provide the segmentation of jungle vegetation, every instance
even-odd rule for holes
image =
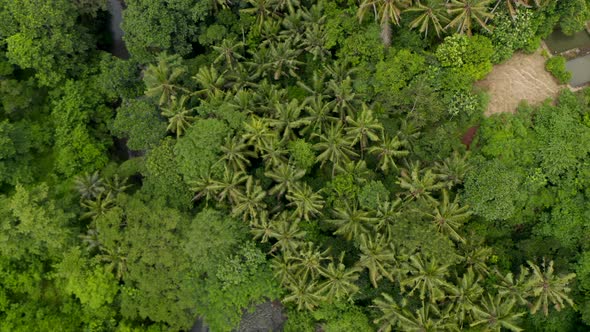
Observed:
[[[106,0],[0,0],[0,331],[188,331],[200,316],[212,331],[250,330],[240,319],[259,302],[275,301],[284,306],[284,331],[584,331],[590,329],[590,92],[563,90],[556,99],[533,107],[523,103],[516,113],[483,117],[488,96],[473,85],[515,52],[533,52],[554,28],[569,33],[581,30],[590,16],[589,0],[126,0],[122,28],[130,59],[112,57]],[[462,143],[463,135],[471,128],[478,127],[474,141]]]

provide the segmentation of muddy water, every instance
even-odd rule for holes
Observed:
[[[110,26],[112,37],[113,42],[111,48],[111,53],[115,56],[124,59],[128,59],[130,55],[127,49],[123,40],[123,30],[121,29],[123,6],[120,0],[109,0],[108,5],[108,10],[111,15]]]
[[[572,60],[570,60],[566,63],[566,67],[572,74],[572,78],[570,81],[570,85],[574,87],[580,86],[590,82],[590,54],[585,56],[576,58]]]

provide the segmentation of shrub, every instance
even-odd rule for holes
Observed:
[[[562,84],[566,84],[571,78],[572,74],[566,68],[566,59],[561,56],[556,56],[547,60],[545,67],[547,71],[548,71]]]

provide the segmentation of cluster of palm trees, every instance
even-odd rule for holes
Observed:
[[[533,314],[541,309],[545,315],[552,304],[558,310],[571,303],[568,285],[574,275],[556,276],[551,262],[538,266],[532,262],[516,276],[491,270],[487,261],[492,254],[489,248],[473,245],[460,228],[470,220],[471,212],[456,193],[470,167],[465,154],[457,153],[429,165],[423,165],[411,157],[418,132],[409,121],[399,121],[398,128],[385,127],[374,109],[365,103],[353,87],[356,70],[346,62],[329,61],[306,81],[300,78],[302,58],[330,60],[325,44],[325,18],[318,4],[307,10],[296,0],[248,0],[251,6],[242,10],[256,16],[261,43],[254,50],[236,39],[227,39],[212,48],[216,53],[213,65],[201,67],[191,78],[179,59],[164,54],[144,72],[146,96],[153,99],[169,122],[168,130],[177,137],[182,136],[198,115],[224,119],[221,109],[243,114],[247,119],[221,146],[217,165],[223,165],[221,172],[212,171],[190,182],[195,200],[226,210],[249,225],[253,237],[268,246],[274,274],[288,292],[283,300],[294,304],[299,309],[313,309],[323,301],[353,300],[361,288],[360,279],[367,277],[374,288],[388,282],[398,294],[384,294],[373,303],[382,315],[375,321],[385,330],[457,330],[469,326],[485,326],[486,330],[519,329],[516,322],[527,304]],[[448,26],[470,34],[473,21],[485,27],[492,0],[415,1],[367,1],[360,3],[359,16],[373,9],[383,22],[399,24],[402,13],[411,11],[420,15],[410,24],[426,34],[432,28],[440,35]],[[441,262],[424,250],[396,245],[396,224],[408,218],[430,227],[460,248],[456,262]],[[395,184],[388,197],[379,197],[375,209],[368,208],[354,195],[333,198],[324,184],[341,177],[351,177],[357,189],[365,186],[371,178],[388,178]],[[309,229],[321,229],[325,236],[332,235],[355,249],[335,251],[315,241]],[[294,157],[292,142],[302,142],[315,153],[314,165],[306,166]],[[285,87],[294,82],[306,94],[295,99]],[[216,1],[221,6],[232,6],[232,1]],[[484,278],[499,280],[491,285],[483,282]],[[509,5],[528,4],[524,1],[512,1]],[[195,84],[198,90],[186,87]]]
[[[503,2],[510,13],[513,17],[519,7],[531,7],[533,1],[525,0],[362,0],[358,10],[358,16],[361,21],[368,12],[373,12],[380,23],[382,30],[381,36],[385,45],[391,45],[391,24],[400,25],[403,13],[410,13],[411,17],[409,25],[410,29],[417,29],[426,36],[430,31],[434,31],[438,37],[452,29],[456,32],[471,35],[473,27],[477,26],[489,32],[487,21],[493,17],[493,11]],[[539,7],[543,5],[545,1],[534,0],[535,5]]]

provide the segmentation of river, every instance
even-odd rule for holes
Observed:
[[[123,19],[122,14],[123,10],[123,6],[120,0],[108,0],[108,10],[111,15],[110,24],[110,28],[112,36],[112,41],[111,50],[110,50],[113,55],[122,59],[128,59],[130,55],[123,40],[123,35],[124,33],[121,27],[121,24]]]

